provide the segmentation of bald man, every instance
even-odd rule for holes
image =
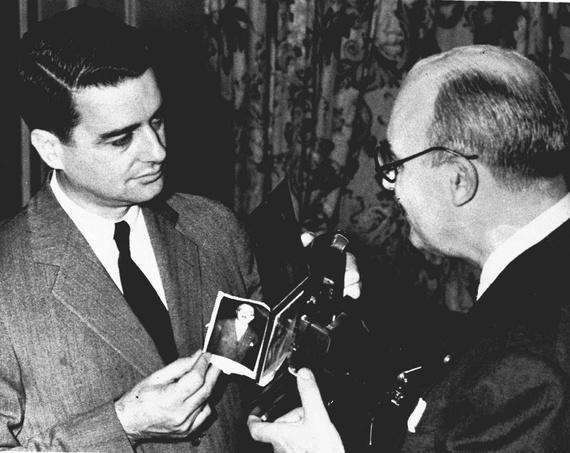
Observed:
[[[482,267],[476,303],[468,314],[460,336],[450,343],[437,378],[424,392],[410,418],[401,452],[570,452],[570,206],[570,197],[563,173],[568,167],[568,124],[562,105],[546,75],[531,61],[513,51],[487,46],[460,47],[420,61],[411,69],[396,99],[388,129],[389,147],[378,153],[376,169],[385,189],[392,190],[410,225],[410,241],[418,248],[443,255],[462,258]],[[273,444],[278,452],[340,452],[345,449],[325,410],[312,374],[306,370],[297,378],[303,406],[273,423],[265,423],[250,415],[249,426],[254,438]]]

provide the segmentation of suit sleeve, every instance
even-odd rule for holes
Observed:
[[[10,449],[24,451],[61,450],[84,451],[105,451],[128,452],[132,451],[131,445],[119,422],[114,409],[114,402],[110,401],[85,413],[70,415],[66,421],[55,424],[43,432],[38,432],[26,439],[25,444],[19,440],[19,435],[24,418],[24,411],[26,395],[24,384],[26,377],[22,375],[19,364],[2,323],[0,323],[0,449],[5,450]]]
[[[486,362],[483,366],[470,368],[473,374],[467,377],[453,397],[453,403],[448,405],[444,415],[445,434],[440,446],[441,451],[456,452],[473,451],[487,452],[526,451],[539,452],[570,451],[570,399],[568,378],[560,368],[552,365],[542,358],[525,352],[507,354]]]

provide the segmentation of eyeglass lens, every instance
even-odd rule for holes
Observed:
[[[380,168],[394,161],[394,157],[387,140],[384,140],[379,143],[375,159],[376,171],[376,177],[378,184],[388,190],[393,190],[393,189],[397,174],[397,170],[396,168],[380,170]]]

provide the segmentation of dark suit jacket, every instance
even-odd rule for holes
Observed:
[[[224,319],[217,322],[213,330],[208,351],[231,359],[241,363],[251,368],[256,364],[244,363],[247,353],[257,346],[258,340],[258,336],[249,324],[239,341],[237,338],[235,323],[236,325],[236,319]]]
[[[570,451],[570,220],[544,240],[515,259],[492,284],[468,314],[461,338],[457,339],[449,366],[442,377],[424,396],[427,406],[415,433],[407,433],[403,452],[540,452],[549,453]]]
[[[0,228],[0,446],[50,450],[131,451],[131,446],[116,417],[113,402],[146,376],[164,366],[154,344],[81,234],[57,202],[49,188],[45,186],[31,201],[28,207]],[[218,290],[245,297],[257,297],[258,277],[246,238],[231,213],[220,205],[196,196],[175,195],[164,203],[155,203],[142,208],[160,271],[179,355],[188,356],[203,345],[204,321],[209,319]],[[137,447],[137,451],[188,451],[227,452],[236,450],[236,431],[242,414],[236,388],[229,387],[217,407],[218,418],[197,448],[188,441],[179,443],[148,442]]]

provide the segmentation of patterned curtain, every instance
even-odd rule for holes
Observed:
[[[375,183],[373,159],[375,145],[384,139],[392,105],[406,71],[419,58],[460,45],[475,43],[487,43],[513,48],[529,56],[550,72],[564,99],[568,103],[567,77],[570,70],[570,56],[563,43],[570,39],[569,7],[562,3],[490,2],[466,2],[423,0],[205,0],[210,61],[218,80],[221,95],[233,105],[234,147],[236,162],[234,207],[237,213],[248,214],[284,176],[288,175],[299,202],[299,215],[304,228],[316,231],[343,229],[368,253],[378,269],[389,268],[428,298],[457,311],[463,311],[471,307],[478,277],[476,270],[461,261],[433,256],[416,251],[407,240],[407,225],[390,194]]]

